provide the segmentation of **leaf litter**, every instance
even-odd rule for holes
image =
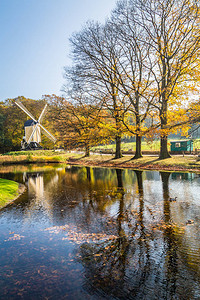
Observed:
[[[61,226],[56,226],[44,229],[46,230],[44,231],[49,231],[49,233],[56,234],[66,232],[62,238],[62,240],[67,240],[71,242],[73,242],[77,244],[80,244],[84,242],[88,243],[92,242],[96,242],[109,240],[113,240],[118,238],[117,236],[113,235],[109,235],[105,233],[84,233],[79,229],[78,231],[74,226],[74,228],[70,225],[66,225],[68,224]]]

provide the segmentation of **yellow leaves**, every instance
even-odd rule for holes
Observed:
[[[167,118],[168,124],[171,124],[169,125],[174,124],[175,124],[181,121],[186,120],[184,121],[188,120],[188,117],[186,113],[186,110],[187,109],[179,107],[181,108],[178,108],[171,110],[168,111],[168,120]]]
[[[181,130],[181,132],[182,136],[186,136],[187,137],[188,136],[188,132],[190,128],[190,126],[186,126],[185,124],[184,128],[182,125]]]

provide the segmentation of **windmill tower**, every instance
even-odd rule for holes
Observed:
[[[41,139],[41,132],[45,134],[49,139],[55,143],[56,142],[56,138],[43,126],[42,126],[41,122],[47,107],[47,103],[41,113],[38,120],[36,120],[33,116],[22,103],[18,100],[14,102],[19,108],[27,114],[30,119],[28,120],[24,123],[24,131],[25,135],[23,138],[22,143],[21,141],[22,150],[33,150],[42,149],[42,146],[40,145]]]

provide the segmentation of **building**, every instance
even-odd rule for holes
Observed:
[[[25,137],[26,142],[35,142],[40,143],[41,141],[41,135],[40,128],[41,127],[37,126],[36,131],[35,128],[37,123],[35,121],[31,120],[28,120],[24,123]],[[29,139],[31,136],[34,130],[35,131],[33,135],[30,141],[29,140]]]
[[[170,147],[171,152],[189,152],[193,151],[193,140],[180,140],[176,141],[172,141],[170,142],[171,144],[171,149]]]

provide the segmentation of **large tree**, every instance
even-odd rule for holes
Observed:
[[[119,88],[119,82],[117,76],[117,64],[120,54],[120,50],[117,44],[117,38],[114,32],[110,31],[107,26],[103,26],[98,23],[89,22],[82,31],[73,35],[71,39],[71,43],[73,47],[73,62],[76,67],[75,69],[76,80],[85,80],[87,85],[89,84],[101,100],[103,108],[109,111],[115,123],[113,129],[115,132],[116,149],[115,158],[121,158],[121,139],[124,128],[122,121],[126,112],[124,109],[123,97],[120,97]],[[66,69],[66,74],[69,74],[69,69]]]
[[[199,68],[200,31],[199,22],[199,1],[177,0],[129,0],[137,22],[142,29],[147,38],[145,40],[147,47],[151,46],[152,54],[150,57],[152,62],[150,65],[155,84],[155,93],[158,105],[156,106],[159,112],[161,130],[160,132],[161,138],[160,155],[160,159],[162,159],[170,157],[167,147],[168,125],[168,110],[170,106],[176,107],[175,100],[179,98],[179,93],[184,86],[187,85],[187,90],[185,90],[185,94],[192,90],[197,79],[197,71]]]
[[[117,8],[113,12],[109,24],[110,31],[114,31],[114,33],[117,37],[118,46],[121,55],[118,58],[116,66],[117,79],[119,84],[119,89],[126,100],[125,102],[130,114],[129,119],[130,121],[132,115],[134,121],[132,125],[125,119],[125,126],[130,133],[136,136],[136,149],[134,158],[138,158],[142,157],[141,145],[142,137],[144,133],[144,123],[149,114],[155,99],[151,91],[151,87],[153,83],[150,66],[151,44],[147,44],[147,37],[144,33],[142,28],[135,17],[132,5],[126,1],[118,2]]]

